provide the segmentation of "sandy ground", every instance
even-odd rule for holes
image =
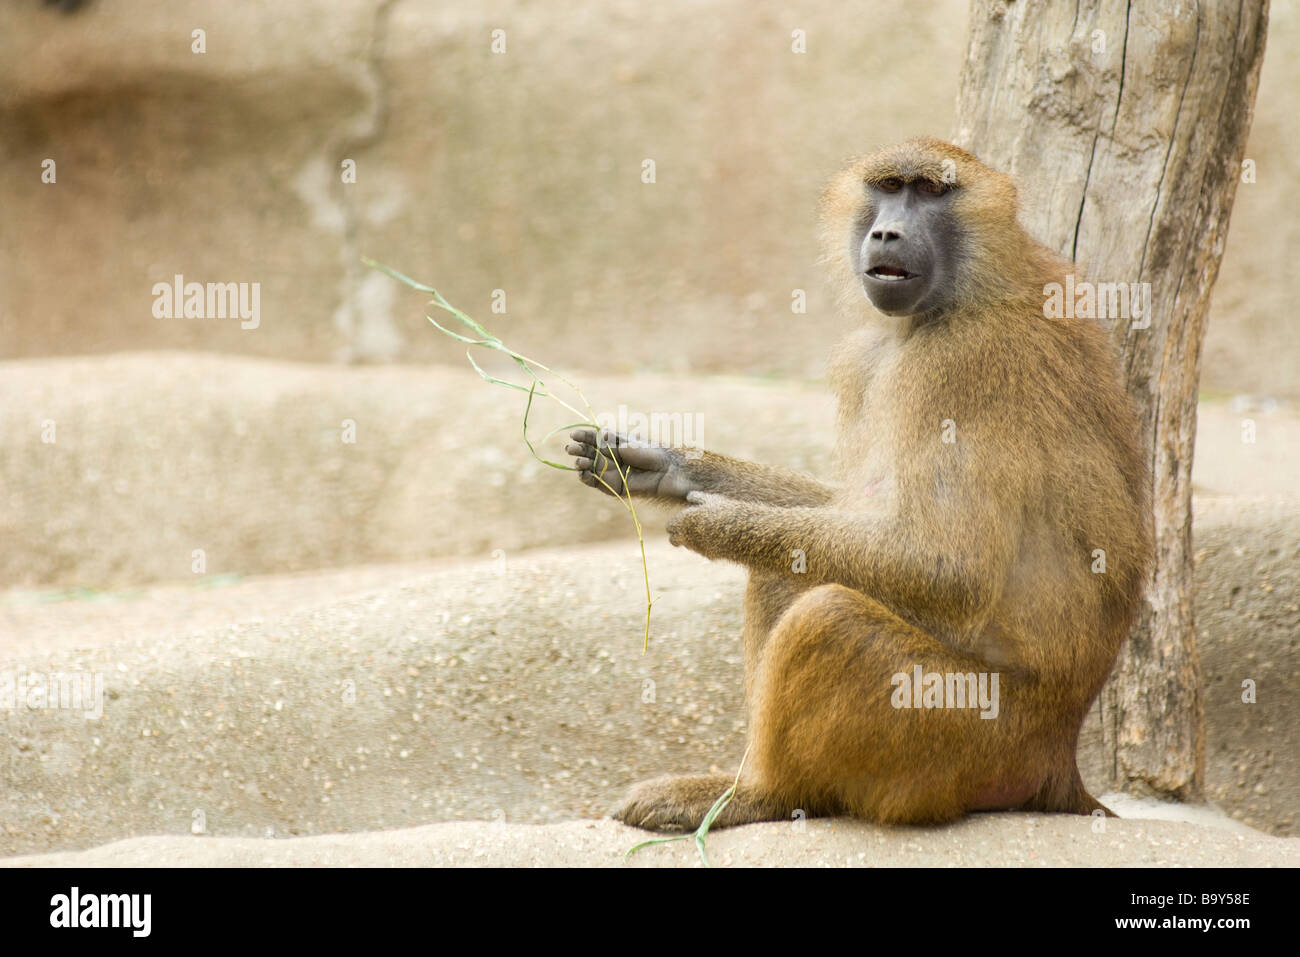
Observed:
[[[712,833],[705,849],[714,866],[861,867],[1219,867],[1300,866],[1300,841],[1232,831],[1205,825],[1161,821],[1109,820],[1099,834],[1090,819],[1062,815],[976,815],[944,828],[893,829],[845,819],[756,824]],[[680,867],[702,866],[692,840],[645,848],[626,859],[626,851],[650,835],[608,820],[538,826],[473,822],[446,823],[402,830],[279,840],[148,837],[114,843],[83,852],[0,859],[0,866],[128,867],[132,866],[295,867],[343,866]]]
[[[90,723],[58,711],[9,713],[0,772],[11,787],[0,794],[0,850],[15,855],[93,848],[85,862],[193,863],[277,862],[574,863],[585,849],[596,855],[583,863],[615,862],[630,833],[600,818],[629,783],[658,773],[731,769],[744,746],[739,635],[742,573],[652,541],[649,553],[656,601],[650,652],[640,654],[637,550],[625,543],[521,554],[499,571],[486,561],[437,568],[392,566],[365,573],[391,579],[366,590],[363,578],[275,578],[228,587],[268,593],[267,614],[211,628],[168,630],[154,608],[191,599],[182,589],[158,589],[155,598],[126,603],[142,628],[136,636],[47,649],[10,658],[26,667],[97,672],[108,678],[104,717]],[[1095,865],[1149,860],[1285,863],[1297,840],[1223,828],[1243,826],[1204,809],[1126,805],[1119,796],[1106,798],[1126,820],[1106,823],[1120,844],[1087,843],[1051,848],[1061,830],[1090,823],[1049,817],[1017,845],[1027,860],[1060,861],[1092,851]],[[1286,698],[1246,711],[1210,698],[1211,784],[1230,797],[1235,815],[1279,823],[1294,805],[1295,723]],[[826,847],[769,840],[785,827],[758,827],[731,859],[812,864],[866,853],[863,863],[942,861],[954,849],[1006,864],[1001,816],[984,816],[954,845],[947,831],[842,828]],[[87,618],[103,615],[104,602],[66,602],[63,621],[76,633],[92,626],[67,612],[79,607]],[[1219,641],[1203,646],[1213,677],[1241,659]],[[222,589],[211,588],[193,619],[212,621]],[[1128,830],[1142,817],[1179,817],[1152,832]],[[1277,645],[1259,649],[1285,674],[1293,666]],[[300,608],[285,605],[295,583],[308,591]],[[409,856],[391,855],[389,847],[410,832]],[[122,836],[161,834],[171,837],[109,844]],[[257,602],[247,595],[227,606],[232,613]],[[690,855],[667,855],[661,863],[691,864]],[[474,836],[504,834],[510,839],[479,844]],[[349,681],[356,695],[349,705],[339,694]],[[216,841],[188,837],[196,824]],[[284,841],[317,834],[322,844]],[[769,858],[749,849],[771,842]],[[1080,760],[1096,746],[1085,738]],[[508,832],[482,828],[502,821]]]

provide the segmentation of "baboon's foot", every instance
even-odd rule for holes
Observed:
[[[667,776],[640,782],[632,787],[613,814],[617,820],[630,825],[658,831],[692,831],[698,828],[713,805],[734,783],[734,777],[721,775],[699,775],[695,776]],[[780,818],[771,802],[763,800],[743,783],[713,824],[714,828]]]

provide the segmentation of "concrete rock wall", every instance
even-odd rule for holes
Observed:
[[[166,348],[216,350],[290,359],[459,362],[461,353],[422,323],[421,301],[358,265],[366,254],[440,286],[453,301],[484,317],[500,289],[508,312],[493,317],[515,345],[590,371],[689,370],[820,375],[825,343],[839,326],[816,263],[814,201],[828,173],[850,154],[916,133],[947,134],[964,42],[965,0],[945,0],[920,15],[904,2],[873,3],[869,22],[833,3],[717,2],[646,5],[620,0],[556,11],[511,0],[466,5],[405,0],[295,0],[273,4],[155,0],[137,3],[92,2],[71,16],[33,2],[0,6],[0,357]],[[1206,349],[1206,386],[1223,391],[1295,394],[1300,334],[1285,318],[1298,289],[1289,259],[1300,225],[1274,211],[1299,206],[1300,160],[1288,145],[1291,99],[1300,86],[1300,24],[1289,6],[1276,3],[1250,152],[1258,180],[1240,189]],[[152,285],[179,274],[197,282],[260,282],[264,320],[255,331],[217,320],[160,320],[151,315]],[[807,291],[807,314],[790,312],[794,289]],[[40,180],[46,159],[57,161],[57,183]],[[356,183],[341,182],[344,160],[356,161]],[[191,52],[195,29],[205,30],[205,53]],[[641,182],[646,159],[656,162],[655,184]],[[792,52],[795,30],[805,31],[807,53]],[[493,30],[504,30],[504,53],[493,53]]]

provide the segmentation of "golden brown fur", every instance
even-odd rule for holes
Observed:
[[[1023,233],[1012,181],[955,147],[935,140],[914,140],[856,161],[832,179],[821,205],[826,260],[863,325],[836,351],[831,374],[840,402],[836,484],[712,455],[677,465],[676,486],[698,489],[670,524],[671,538],[707,557],[743,563],[752,572],[746,598],[746,679],[752,749],[737,796],[717,824],[841,812],[883,822],[938,822],[980,807],[1087,813],[1101,806],[1083,789],[1074,761],[1078,730],[1114,662],[1137,608],[1151,556],[1146,465],[1132,408],[1120,384],[1106,336],[1093,320],[1043,318],[1043,287],[1073,268]],[[962,226],[960,267],[942,316],[886,318],[870,310],[852,264],[850,236],[870,212],[866,185],[889,177],[943,179],[956,187],[951,206]],[[975,709],[897,709],[891,703],[891,676],[921,665],[926,672],[1000,674],[1000,715],[989,721]],[[617,814],[628,823],[657,828],[693,828],[732,780],[708,776],[651,780],[635,787]],[[1093,549],[1105,550],[1106,571],[1093,572]],[[806,571],[792,571],[796,549],[806,554]],[[945,421],[955,428],[955,442],[940,441]]]

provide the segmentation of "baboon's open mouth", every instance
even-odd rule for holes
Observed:
[[[880,265],[867,269],[866,274],[871,278],[884,281],[897,281],[915,278],[916,275],[898,267],[887,265]]]

